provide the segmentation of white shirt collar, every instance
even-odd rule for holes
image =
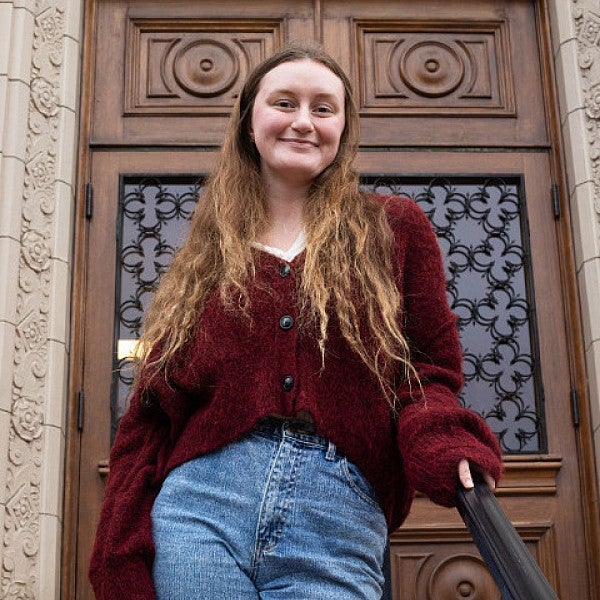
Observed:
[[[273,247],[264,245],[257,242],[253,242],[253,247],[260,249],[288,262],[290,262],[305,249],[305,234],[303,228],[290,248],[286,251]]]

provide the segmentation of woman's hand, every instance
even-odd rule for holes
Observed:
[[[458,469],[460,482],[467,489],[472,489],[474,485],[468,460],[463,458],[459,463]],[[487,484],[491,491],[495,491],[495,482],[493,478],[486,472],[482,472],[481,474],[484,480]]]

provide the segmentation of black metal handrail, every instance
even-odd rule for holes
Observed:
[[[503,600],[558,600],[557,596],[544,576],[536,562],[501,507],[496,498],[487,485],[481,481],[477,481],[473,489],[468,490],[459,485],[457,507],[465,523],[471,532],[475,543],[502,595]]]
[[[499,504],[495,496],[484,482],[476,481],[475,488],[468,490],[459,485],[457,507],[460,514],[471,533],[474,541],[501,593],[503,600],[559,600],[531,554]],[[386,580],[382,600],[392,600],[390,558],[388,545],[384,563],[384,573]]]

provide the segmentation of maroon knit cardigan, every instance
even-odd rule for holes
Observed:
[[[256,250],[256,278],[250,286],[252,320],[224,311],[217,291],[209,299],[193,343],[170,371],[169,385],[156,376],[146,392],[135,391],[129,410],[122,419],[110,457],[110,471],[89,573],[98,600],[155,600],[151,571],[154,555],[150,511],[166,474],[174,467],[238,439],[251,429],[260,418],[270,414],[293,415],[302,409],[311,412],[319,432],[328,438],[365,474],[375,490],[391,532],[406,518],[416,489],[447,508],[454,505],[458,463],[463,457],[498,480],[502,470],[501,453],[496,439],[480,416],[459,406],[456,395],[462,385],[461,355],[455,319],[447,304],[443,268],[438,244],[427,217],[412,201],[386,197],[375,200],[383,203],[395,237],[395,270],[403,304],[403,330],[411,348],[413,362],[424,385],[425,402],[404,381],[396,391],[402,408],[395,419],[375,377],[347,345],[334,320],[328,331],[324,371],[315,335],[303,334],[298,327],[297,287],[302,271],[304,252],[288,263],[268,253]]]

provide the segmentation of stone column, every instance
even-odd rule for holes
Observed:
[[[600,452],[600,5],[598,0],[550,0],[555,68],[558,88],[561,120],[575,248],[575,255],[584,331],[584,338],[594,436],[598,469]]]
[[[75,166],[76,162],[81,28],[80,0],[0,0],[0,536],[0,597],[7,600],[59,599],[65,424],[70,298],[70,273],[73,232]]]

